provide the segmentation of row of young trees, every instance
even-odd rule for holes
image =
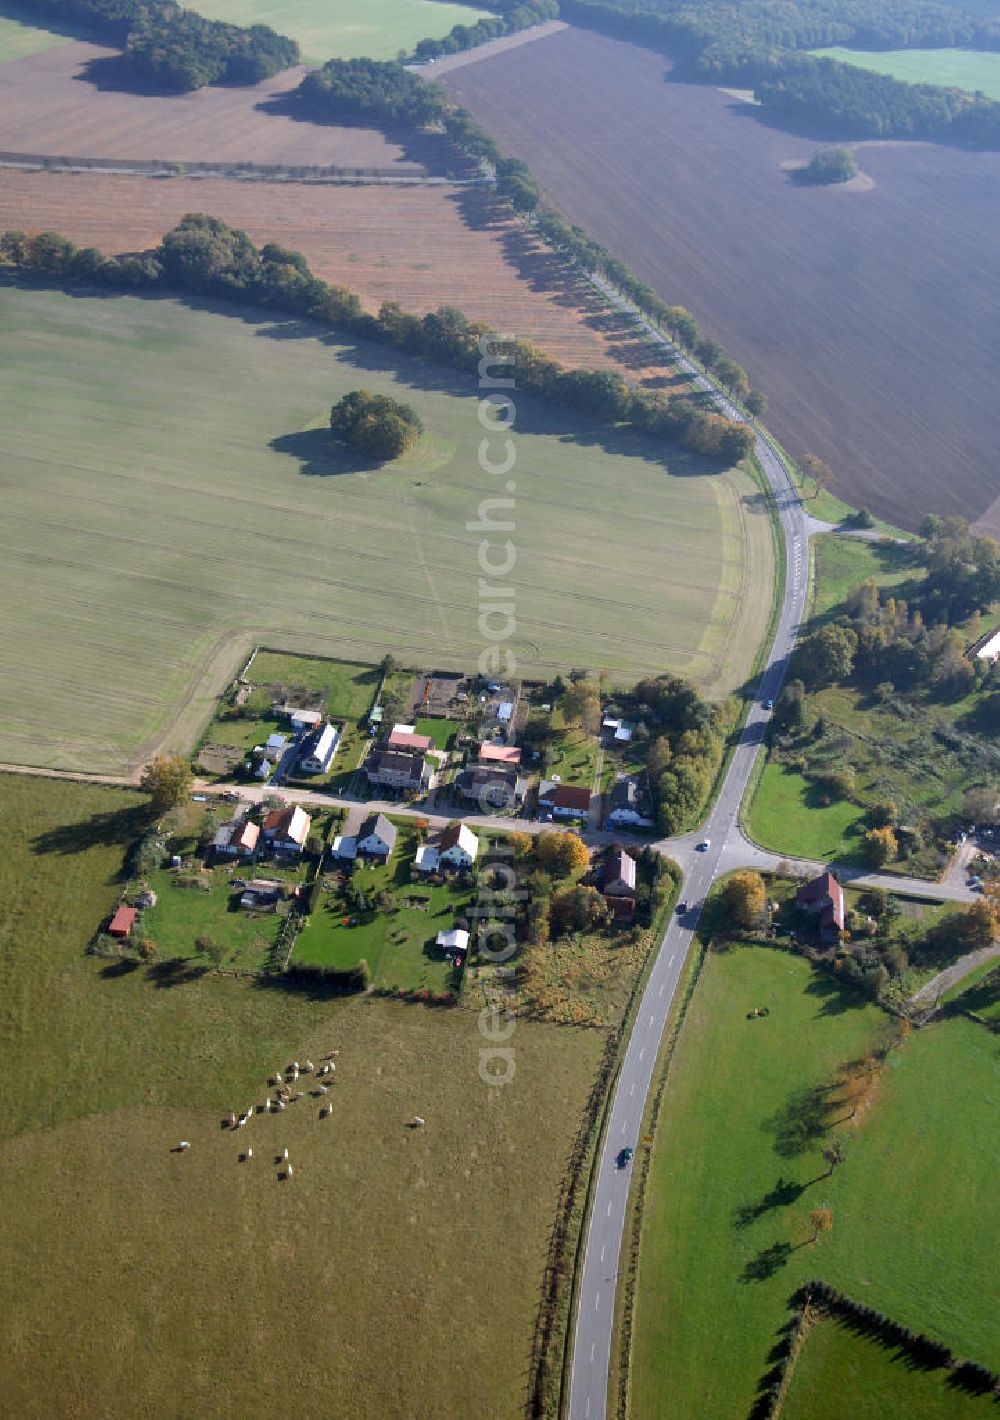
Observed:
[[[123,49],[126,68],[135,78],[185,92],[211,84],[254,84],[298,62],[299,44],[263,24],[246,27],[208,19],[169,0],[25,0],[31,10],[55,16],[59,20],[74,20],[105,34]]]
[[[728,465],[751,453],[754,444],[751,431],[692,400],[632,389],[617,372],[566,369],[528,342],[507,340],[450,306],[420,317],[406,312],[396,303],[384,303],[377,316],[366,315],[355,292],[327,284],[312,274],[303,256],[271,242],[258,249],[245,233],[205,214],[189,214],[147,255],[106,258],[95,248],[80,249],[59,233],[0,232],[0,262],[26,273],[128,288],[160,287],[256,303],[305,317],[441,362],[470,375],[478,373],[484,340],[489,342],[497,371],[509,367],[520,389],[607,422],[628,426],[661,442],[677,444]]]
[[[992,147],[1000,146],[1000,103],[923,83],[917,86],[804,52],[812,48],[835,45],[882,49],[897,47],[967,47],[991,50],[1000,49],[1000,19],[973,3],[966,8],[925,0],[743,0],[713,0],[693,7],[687,0],[644,0],[640,7],[627,0],[563,0],[562,13],[567,19],[670,50],[682,73],[694,78],[752,87],[762,107],[786,118],[821,125],[846,137],[925,137]]]
[[[695,356],[755,416],[765,413],[765,396],[752,389],[746,370],[725,356],[721,346],[702,332],[695,317],[682,306],[669,304],[604,247],[546,203],[539,184],[525,161],[507,156],[493,138],[464,108],[453,106],[442,86],[425,82],[398,63],[367,60],[334,60],[305,77],[297,92],[310,109],[334,121],[356,118],[415,126],[440,125],[456,149],[474,163],[494,174],[497,194],[527,221],[554,253],[582,271],[602,276],[651,320],[664,329],[678,346]]]

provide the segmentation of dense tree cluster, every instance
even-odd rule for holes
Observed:
[[[844,136],[933,138],[991,147],[1000,146],[1000,104],[955,90],[907,83],[840,62],[814,57],[804,51],[831,45],[876,49],[903,47],[966,47],[990,50],[1000,49],[1000,16],[976,3],[954,6],[933,0],[728,0],[712,0],[696,5],[680,0],[562,0],[563,17],[669,50],[689,77],[752,87],[762,107],[789,119],[821,125]]]
[[[456,24],[444,39],[431,38],[422,40],[415,46],[416,57],[427,60],[470,49],[486,42],[557,18],[559,13],[558,0],[527,0],[527,3],[493,4],[498,13],[484,17],[472,25]]]
[[[851,151],[843,147],[819,149],[803,167],[795,172],[795,181],[805,185],[829,185],[847,182],[857,174],[857,163]]]
[[[169,0],[27,0],[30,9],[81,22],[106,34],[123,48],[126,66],[136,79],[183,91],[213,84],[254,84],[298,62],[299,44],[264,25],[241,26],[208,19]]]
[[[425,83],[421,77],[397,62],[360,58],[347,60],[335,58],[305,76],[297,92],[304,103],[327,118],[339,121],[361,119],[420,127],[442,118],[448,103],[441,86]]]
[[[885,683],[890,691],[935,686],[962,695],[980,678],[992,674],[986,664],[974,665],[966,655],[968,638],[956,625],[1000,600],[1000,544],[988,537],[972,535],[964,519],[930,516],[922,526],[923,541],[914,550],[915,563],[923,562],[927,574],[908,588],[905,600],[896,588],[881,588],[874,582],[861,583],[846,596],[843,616],[802,639],[794,655],[792,671],[808,691],[855,675],[871,683]],[[776,708],[779,726],[792,725],[799,718],[798,693],[790,684]]]
[[[420,317],[406,312],[395,302],[384,303],[376,317],[365,313],[355,292],[328,284],[311,274],[303,256],[271,242],[258,249],[245,233],[205,214],[188,214],[149,255],[106,258],[94,248],[80,249],[57,233],[0,232],[0,262],[26,272],[128,288],[161,287],[256,303],[313,319],[436,361],[470,374],[478,373],[485,343],[492,352],[494,371],[515,370],[519,389],[607,422],[628,426],[660,442],[673,443],[729,465],[753,451],[751,430],[712,412],[694,398],[673,397],[632,389],[617,372],[566,369],[529,343],[500,338],[487,324],[470,321],[462,312],[448,306]]]
[[[632,693],[637,713],[650,735],[647,765],[649,785],[656,808],[657,823],[661,832],[672,835],[689,828],[705,806],[721,762],[725,741],[719,708],[703,700],[695,687],[681,677],[667,675],[639,682]]]
[[[422,420],[413,408],[390,397],[364,390],[348,392],[331,410],[330,426],[333,437],[367,457],[382,462],[398,458],[413,447],[423,429]]]

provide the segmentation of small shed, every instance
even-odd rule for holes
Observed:
[[[108,934],[119,939],[124,939],[128,937],[138,915],[137,908],[121,905],[116,910],[108,925]]]

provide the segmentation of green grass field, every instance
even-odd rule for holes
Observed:
[[[15,5],[4,3],[4,13],[0,14],[0,64],[24,58],[30,55],[67,42],[70,36],[65,33],[57,33],[38,26],[35,19]],[[23,14],[25,18],[16,18]]]
[[[911,567],[911,554],[907,548],[893,543],[879,543],[842,535],[823,535],[814,540],[815,576],[812,610],[814,617],[821,618],[840,605],[851,590],[863,582],[874,580],[882,587],[922,579],[924,569]]]
[[[972,1397],[948,1385],[948,1371],[917,1369],[904,1358],[869,1337],[857,1335],[835,1321],[828,1320],[811,1327],[801,1351],[781,1413],[782,1420],[863,1420],[978,1420],[996,1416],[996,1407],[989,1396]]]
[[[749,810],[749,829],[754,841],[796,857],[858,864],[863,835],[866,828],[863,810],[855,803],[842,799],[826,806],[819,805],[819,791],[802,774],[779,762],[767,762],[764,767]]]
[[[408,665],[474,666],[484,644],[478,625],[478,563],[480,503],[498,491],[477,460],[482,435],[476,398],[456,375],[373,347],[342,345],[295,322],[250,309],[235,315],[164,299],[5,288],[0,321],[0,393],[6,412],[0,439],[7,483],[2,538],[0,760],[108,771],[147,757],[156,746],[189,747],[213,711],[215,697],[255,642],[374,663],[390,650]],[[712,474],[679,451],[667,468],[636,440],[579,425],[579,421],[524,400],[518,403],[515,573],[516,633],[508,643],[525,675],[592,665],[623,679],[668,668],[689,674],[717,694],[739,681],[753,659],[773,568],[769,526],[743,473]],[[417,407],[429,431],[412,456],[375,472],[352,466],[331,447],[324,428],[331,402],[357,386],[396,393]]]
[[[908,49],[870,52],[839,47],[811,50],[815,56],[828,58],[883,74],[908,82],[959,88],[972,92],[980,91],[991,99],[1000,100],[1000,54],[951,48],[937,49]]]
[[[1000,1203],[991,1183],[1000,1162],[1000,1142],[990,1123],[1000,1101],[995,1039],[980,1026],[960,1019],[923,1029],[893,1051],[854,1121],[834,1092],[826,1133],[813,1134],[811,1090],[834,1083],[839,1067],[881,1042],[892,1028],[887,1017],[792,956],[756,947],[710,955],[692,1002],[673,1061],[657,1132],[643,1231],[631,1375],[635,1420],[687,1412],[693,1395],[705,1415],[747,1415],[794,1289],[810,1277],[822,1278],[905,1324],[939,1338],[961,1354],[996,1368],[1000,1352],[995,1325],[996,1285],[989,1239],[1000,1222]],[[809,1212],[823,1205],[832,1210],[833,1230],[812,1244]],[[837,1135],[844,1141],[845,1161],[830,1177],[820,1151]],[[766,1020],[747,1020],[749,1009],[767,1005]]]
[[[456,23],[471,24],[489,12],[474,7],[437,0],[342,0],[334,5],[328,0],[204,0],[200,14],[241,25],[266,24],[299,42],[304,63],[318,65],[333,57],[394,59],[401,50],[410,53],[419,39],[444,37]]]
[[[259,1415],[456,1415],[520,1418],[539,1291],[560,1180],[604,1044],[601,1036],[519,1021],[514,1038],[516,1076],[505,1088],[488,1088],[479,1078],[481,1037],[475,1014],[364,998],[333,1000],[197,973],[170,984],[143,967],[129,970],[84,956],[85,941],[116,898],[124,849],[140,827],[136,796],[98,787],[1,776],[0,781],[0,1054],[0,1329],[4,1412],[21,1416],[209,1416],[227,1420]],[[219,1128],[221,1113],[264,1101],[267,1077],[293,1059],[319,1058],[340,1048],[331,1119],[317,1121],[318,1101],[307,1097],[279,1115],[257,1117],[237,1139]],[[288,1146],[296,1177],[279,1183],[273,1159]],[[420,1134],[404,1128],[417,1111],[428,1120]],[[170,1152],[181,1138],[192,1141],[187,1155]],[[253,1163],[236,1161],[251,1142]]]

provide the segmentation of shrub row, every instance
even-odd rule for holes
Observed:
[[[854,1299],[837,1288],[821,1280],[814,1280],[805,1284],[794,1299],[801,1305],[811,1303],[820,1306],[831,1315],[842,1319],[860,1332],[897,1347],[906,1352],[916,1364],[929,1368],[946,1367],[952,1372],[953,1384],[979,1394],[1000,1389],[1000,1375],[977,1363],[960,1358],[944,1343],[906,1326],[880,1311]]]
[[[566,369],[529,343],[505,338],[450,306],[421,317],[405,312],[397,303],[385,302],[376,317],[364,313],[356,293],[330,285],[311,274],[303,255],[270,243],[258,250],[245,234],[208,215],[189,214],[147,255],[106,258],[95,248],[77,249],[69,239],[50,231],[31,235],[16,231],[0,232],[0,263],[22,272],[129,289],[155,288],[187,291],[262,305],[311,319],[431,359],[471,375],[477,374],[486,347],[492,374],[516,371],[518,387],[553,403],[729,464],[751,453],[754,439],[748,427],[727,419],[692,398],[666,396],[630,387],[617,371]]]

